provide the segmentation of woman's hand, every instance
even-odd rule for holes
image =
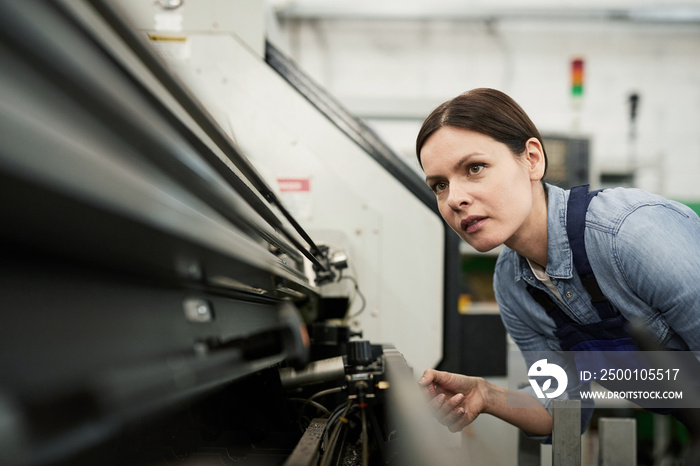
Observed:
[[[525,392],[511,390],[495,385],[480,377],[472,377],[429,369],[425,371],[418,383],[424,388],[430,400],[430,405],[435,408],[438,421],[454,432],[458,432],[475,420],[482,413],[491,414],[529,433],[540,435],[549,435],[552,430],[552,417],[540,402]],[[510,408],[508,398],[513,398],[516,408]]]
[[[436,410],[436,418],[452,432],[458,432],[475,420],[479,414],[486,410],[486,402],[483,382],[483,378],[472,377],[429,369],[425,371],[418,383],[423,387],[430,400],[430,405]]]

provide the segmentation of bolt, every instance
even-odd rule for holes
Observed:
[[[187,320],[194,322],[208,322],[213,320],[212,310],[209,303],[203,300],[195,298],[187,298],[183,303],[183,307]]]

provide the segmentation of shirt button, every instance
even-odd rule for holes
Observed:
[[[570,298],[574,295],[573,294],[571,291],[567,291],[569,292],[566,292],[565,296],[567,297],[565,298]]]

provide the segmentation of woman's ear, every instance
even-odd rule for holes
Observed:
[[[537,138],[532,137],[526,141],[525,150],[525,159],[530,175],[531,181],[539,181],[543,178],[545,171],[545,155],[543,146]]]

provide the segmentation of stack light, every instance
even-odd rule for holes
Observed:
[[[584,63],[583,59],[578,58],[571,61],[571,79],[572,85],[571,92],[573,97],[583,97],[584,71]]]

